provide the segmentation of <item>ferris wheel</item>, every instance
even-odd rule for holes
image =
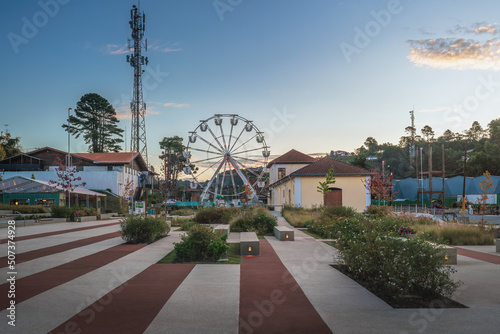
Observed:
[[[239,205],[243,200],[250,204],[258,201],[258,195],[265,185],[264,175],[270,152],[265,140],[264,135],[253,122],[235,114],[217,114],[205,120],[201,120],[199,125],[189,134],[187,147],[185,146],[183,154],[186,161],[183,172],[191,177],[191,188],[195,190],[200,184],[205,183],[200,199],[200,204],[205,205],[212,203],[219,205],[226,205],[230,204]]]

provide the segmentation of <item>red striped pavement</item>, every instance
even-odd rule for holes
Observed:
[[[495,264],[500,264],[500,256],[485,253],[471,250],[457,247],[457,254],[460,255],[468,257],[487,262]]]
[[[135,334],[144,332],[174,292],[195,266],[194,264],[153,264],[145,270],[115,289],[50,332],[51,333],[67,333],[69,328],[72,333],[104,333],[108,334],[117,333]],[[194,320],[197,315],[193,315]]]
[[[61,252],[95,243],[109,239],[121,236],[121,232],[113,232],[101,235],[78,240],[58,245],[48,247],[27,252],[23,253],[16,254],[16,264],[32,260],[38,258],[46,256],[55,254]],[[8,257],[0,257],[0,264],[4,264],[6,267],[8,263]]]
[[[108,264],[118,259],[142,248],[147,245],[128,245],[122,244],[67,263],[17,280],[15,281],[16,289],[16,303],[19,303],[30,298],[74,279]],[[0,285],[0,295],[7,296],[9,288],[9,283]],[[0,309],[6,309],[9,305],[9,300],[3,297],[0,302]]]
[[[115,223],[102,224],[91,226],[62,230],[58,231],[48,232],[37,234],[25,236],[17,236],[15,237],[15,241],[21,241],[49,236],[67,233],[75,232],[80,231],[97,228],[121,224],[118,222],[113,222]],[[11,239],[0,239],[0,244],[5,244]]]
[[[267,240],[260,239],[260,256],[252,257],[242,257],[242,262],[240,268],[240,308],[239,333],[320,333],[332,333],[295,280],[283,264]]]

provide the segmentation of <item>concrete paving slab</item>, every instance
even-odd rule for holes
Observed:
[[[180,242],[179,233],[174,232],[168,237],[162,239],[135,252],[67,283],[47,291],[17,305],[18,320],[16,327],[16,332],[23,333],[47,333],[61,324],[115,288],[142,271],[152,264],[157,262],[173,249],[173,242]],[[6,330],[7,323],[3,321],[0,325],[0,332]],[[7,310],[0,312],[0,317],[6,319]],[[30,316],[25,319],[21,318],[23,314]]]
[[[205,265],[201,264],[196,266],[171,297],[148,328],[145,333],[177,333],[181,334],[190,333],[238,333],[239,300],[240,286],[240,265],[224,264],[220,265],[210,264]]]

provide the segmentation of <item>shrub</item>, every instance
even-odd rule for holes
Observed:
[[[231,218],[240,210],[237,208],[213,207],[207,207],[198,209],[194,218],[195,221],[200,224],[227,224]]]
[[[126,242],[134,244],[145,243],[151,243],[166,235],[171,230],[164,217],[159,217],[132,215],[128,215],[125,219],[121,220],[120,224],[122,237]]]
[[[55,218],[70,218],[73,212],[74,211],[70,208],[66,206],[53,206],[51,210],[51,216]]]
[[[404,295],[416,295],[431,299],[441,296],[450,297],[460,284],[451,279],[451,275],[457,271],[453,268],[444,266],[444,253],[443,248],[435,246],[421,239],[411,239],[404,241],[399,238],[394,238],[393,234],[383,231],[385,227],[377,226],[380,222],[372,220],[364,223],[368,223],[362,233],[356,232],[359,222],[353,223],[346,220],[340,230],[351,231],[341,233],[338,242],[340,254],[340,262],[358,279],[370,282],[377,289],[382,290],[386,294],[394,297]]]
[[[180,225],[181,227],[180,231],[188,231],[194,226],[198,224],[193,220],[183,220]]]
[[[241,232],[254,231],[261,235],[273,232],[273,228],[277,225],[277,220],[268,210],[263,207],[259,206],[254,206],[244,210],[240,212],[240,214],[231,220],[230,224],[231,230],[237,232]]]
[[[9,210],[16,211],[22,214],[29,214],[44,213],[48,213],[49,211],[48,209],[42,206],[30,205],[0,205],[0,210]]]
[[[220,237],[215,234],[211,226],[203,225],[195,225],[189,230],[189,234],[181,237],[182,241],[179,243],[174,243],[175,256],[177,262],[192,261],[205,261],[212,257],[216,262],[226,252],[229,247],[226,243],[227,235]]]
[[[324,208],[323,214],[327,216],[348,217],[353,217],[357,214],[355,210],[354,209],[350,207],[340,206],[330,206]]]
[[[195,214],[195,211],[191,209],[176,209],[178,210],[174,210],[171,212],[170,213],[171,216],[190,216]]]
[[[369,214],[370,216],[381,217],[388,215],[390,213],[390,209],[388,207],[384,206],[380,206],[370,205],[365,211],[365,213]]]
[[[304,227],[307,221],[317,219],[321,216],[322,212],[316,208],[310,209],[299,208],[290,206],[285,206],[281,212],[283,216],[287,221],[291,225],[295,227]]]

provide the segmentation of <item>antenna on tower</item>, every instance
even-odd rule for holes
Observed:
[[[127,55],[126,59],[134,69],[134,74],[133,97],[130,106],[132,115],[131,138],[131,152],[139,152],[142,156],[148,166],[146,131],[145,119],[146,113],[146,105],[143,99],[142,82],[142,75],[144,71],[141,66],[147,66],[149,59],[141,55],[143,47],[147,52],[147,40],[143,41],[145,26],[145,14],[140,12],[140,1],[138,1],[138,6],[133,5],[131,12],[131,20],[129,23],[132,30],[132,36],[133,46],[131,47],[129,38],[129,50],[133,51],[132,55]]]

